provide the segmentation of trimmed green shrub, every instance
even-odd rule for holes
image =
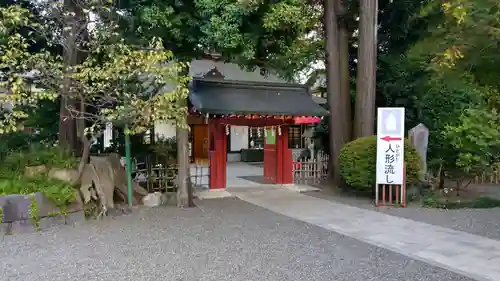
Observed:
[[[376,136],[361,138],[348,143],[341,149],[340,156],[340,171],[346,185],[354,191],[362,193],[373,193],[376,180]],[[420,156],[408,140],[405,139],[405,147],[406,179],[407,186],[419,183],[420,163]]]

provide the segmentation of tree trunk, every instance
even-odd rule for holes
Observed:
[[[60,146],[70,151],[75,151],[76,141],[76,134],[75,121],[71,114],[69,108],[74,107],[74,100],[70,97],[65,94],[69,91],[68,81],[65,81],[63,87],[61,94],[60,110],[59,133],[58,138]],[[69,78],[64,78],[66,80]]]
[[[188,133],[188,129],[182,127],[178,125],[176,129],[177,145],[178,179],[177,202],[178,207],[181,208],[191,207],[194,206],[193,199],[191,183],[189,177],[189,154],[188,148],[189,142]]]
[[[344,122],[343,135],[343,143],[346,143],[350,141],[352,137],[352,111],[351,113],[352,101],[350,91],[350,80],[349,57],[349,38],[350,38],[346,20],[346,10],[344,4],[344,0],[337,0],[337,8],[339,21],[339,53],[340,87],[340,95],[343,112],[342,113]]]
[[[354,134],[355,138],[370,136],[374,134],[375,118],[375,102],[376,80],[377,38],[376,40],[377,25],[377,0],[360,0],[359,40],[357,68],[356,91],[355,116],[355,130]]]
[[[330,163],[329,172],[335,184],[339,185],[341,181],[339,166],[339,156],[340,150],[344,141],[344,125],[346,120],[344,120],[344,112],[340,90],[339,53],[339,36],[336,9],[336,0],[324,0],[324,33],[326,44],[325,43],[327,82],[327,98],[330,112],[329,119],[329,129]]]
[[[65,16],[64,23],[66,27],[64,34],[65,38],[63,49],[64,54],[65,74],[63,87],[61,93],[59,140],[60,145],[74,152],[80,153],[81,148],[86,144],[79,145],[82,138],[83,131],[79,131],[85,129],[85,122],[84,117],[85,108],[81,109],[82,101],[78,100],[77,89],[72,88],[71,76],[72,72],[71,67],[84,62],[88,54],[87,50],[89,38],[88,27],[88,20],[81,5],[74,0],[64,0],[64,6]]]
[[[73,97],[71,81],[71,66],[77,65],[77,35],[78,21],[76,17],[76,12],[78,8],[77,4],[72,0],[64,0],[64,8],[65,16],[64,23],[65,27],[64,32],[65,41],[63,46],[65,75],[60,95],[61,95],[60,112],[59,135],[59,144],[63,147],[74,152],[77,145],[77,136],[75,120],[71,111],[75,109],[76,103]]]

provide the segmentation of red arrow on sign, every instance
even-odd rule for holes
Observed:
[[[386,136],[380,139],[383,140],[387,142],[398,140],[402,140],[401,139],[400,137],[394,137]]]

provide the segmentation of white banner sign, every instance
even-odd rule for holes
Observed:
[[[387,184],[402,185],[404,180],[404,108],[378,108],[377,131],[377,145],[376,180],[377,185],[380,184]]]

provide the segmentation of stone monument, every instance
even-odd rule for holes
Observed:
[[[428,146],[429,130],[424,124],[421,123],[416,126],[408,131],[409,140],[413,145],[419,154],[421,158],[421,164],[422,168],[421,179],[423,179],[427,173],[427,150]]]

